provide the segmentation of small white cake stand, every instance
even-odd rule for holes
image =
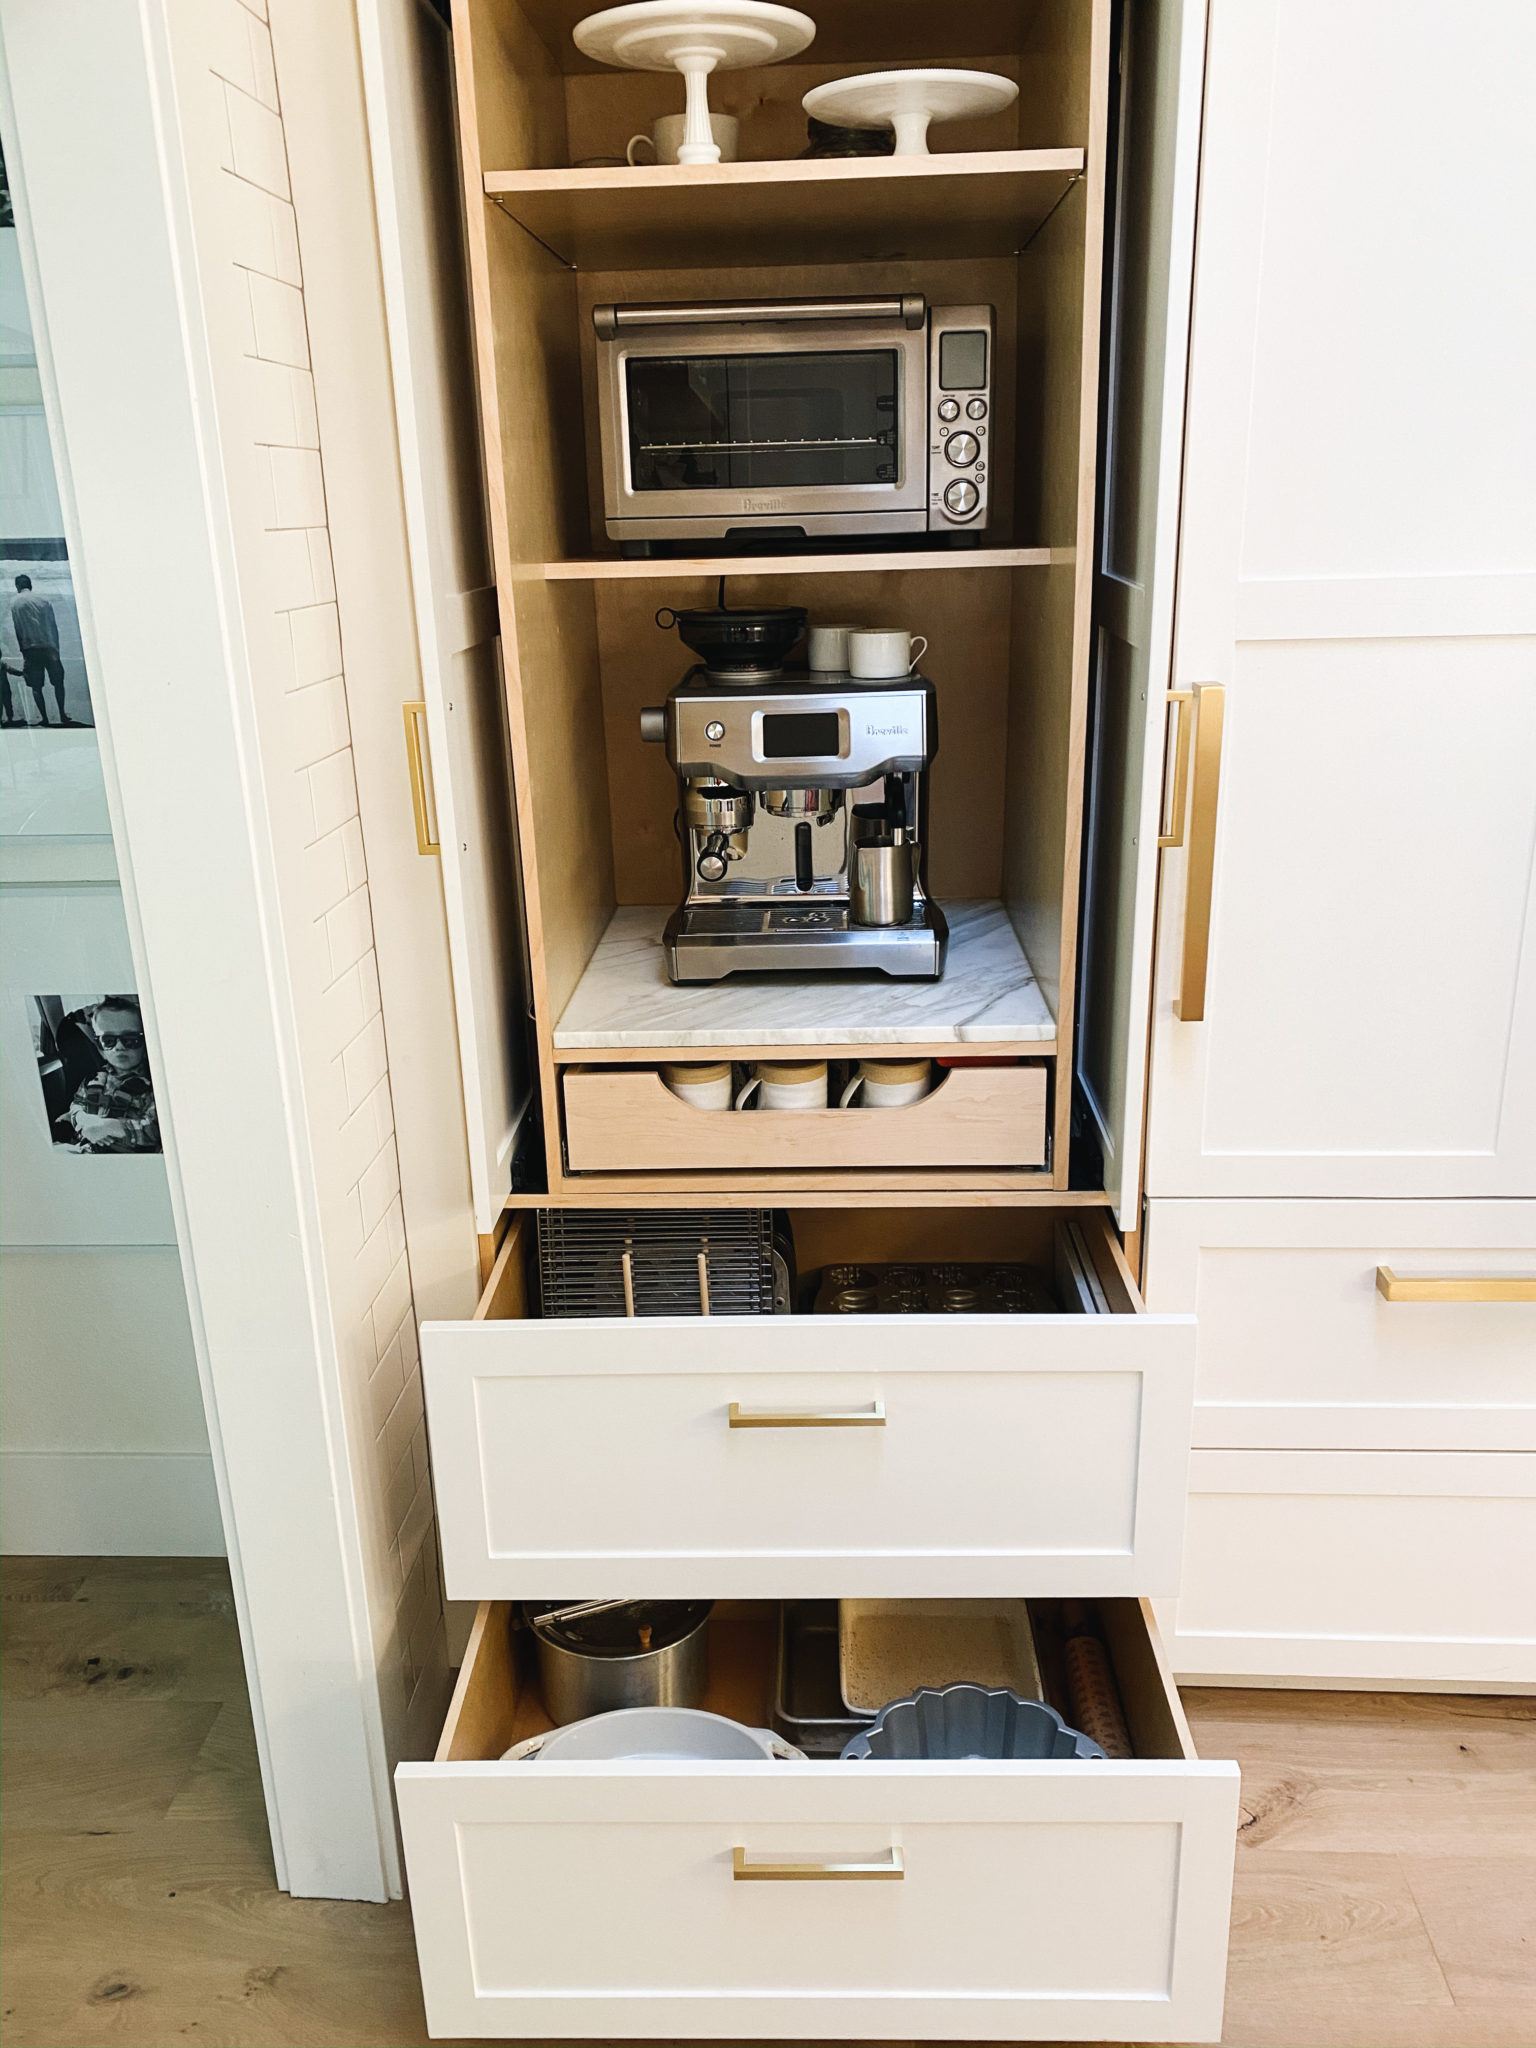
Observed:
[[[573,41],[584,55],[617,67],[682,72],[685,82],[685,129],[677,160],[683,164],[716,163],[721,157],[710,128],[706,81],[710,71],[740,69],[778,62],[803,50],[815,38],[815,23],[804,13],[763,0],[635,0],[582,19],[573,29]]]
[[[935,68],[879,72],[825,83],[804,94],[801,105],[809,116],[837,127],[894,127],[896,157],[928,154],[927,130],[931,120],[975,118],[1004,111],[1018,97],[1018,83],[1001,75],[972,70]]]

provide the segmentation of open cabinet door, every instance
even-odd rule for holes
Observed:
[[[497,609],[485,523],[477,397],[468,324],[450,34],[441,16],[424,0],[358,0],[358,18],[425,705],[403,709],[423,851],[440,850],[477,1230],[491,1234],[509,1186],[511,1163],[530,1098],[524,962]]]
[[[1168,681],[1171,655],[1207,0],[1125,0],[1115,89],[1118,108],[1107,256],[1106,388],[1096,608],[1080,1017],[1075,1069],[1103,1153],[1104,1183],[1123,1231],[1137,1226]]]

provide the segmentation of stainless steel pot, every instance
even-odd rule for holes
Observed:
[[[707,1637],[712,1601],[632,1601],[561,1610],[534,1619],[531,1626],[536,1645],[546,1709],[554,1722],[563,1725],[617,1709],[654,1706],[697,1707],[703,1702],[708,1676]]]

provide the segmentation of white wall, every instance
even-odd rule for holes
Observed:
[[[224,1544],[178,1254],[174,1246],[0,1251],[0,1291],[5,1303],[5,1368],[0,1391],[0,1550],[51,1555],[220,1555]]]
[[[224,1540],[163,1157],[80,1157],[52,1145],[30,1035],[31,995],[132,989],[136,979],[111,841],[95,730],[0,730],[0,1296],[4,1303],[4,1369],[0,1379],[0,1552],[54,1555],[219,1555]],[[0,542],[63,539],[64,525],[16,229],[0,229]],[[54,605],[72,675],[66,703],[77,718],[90,714],[73,672],[83,660],[73,604]],[[6,580],[0,650],[15,657]],[[12,677],[13,699],[31,710],[24,684]],[[68,571],[48,563],[54,581]]]

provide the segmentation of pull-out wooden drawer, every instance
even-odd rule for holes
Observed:
[[[1137,1755],[1118,1762],[499,1763],[506,1746],[549,1724],[531,1686],[518,1693],[502,1604],[481,1607],[435,1761],[399,1766],[396,1781],[429,2029],[434,2037],[1210,2041],[1219,2037],[1238,1791],[1237,1766],[1197,1760],[1144,1606],[1115,1600],[1099,1608]],[[769,1607],[718,1611],[712,1627],[710,1708],[757,1726],[767,1723],[774,1616]],[[774,1882],[752,1881],[764,1863],[782,1866]]]
[[[566,1160],[571,1171],[633,1170],[826,1169],[865,1167],[1037,1167],[1046,1163],[1047,1070],[1042,1062],[941,1071],[930,1094],[901,1107],[728,1112],[700,1110],[671,1093],[656,1070],[639,1067],[566,1069],[563,1078]]]
[[[1160,1309],[1199,1311],[1194,1442],[1202,1447],[1288,1450],[1536,1450],[1536,1202],[1164,1200],[1147,1205],[1146,1274],[1149,1300]]]
[[[1192,1379],[1193,1319],[1146,1315],[1102,1210],[1074,1209],[1100,1287],[1102,1314],[532,1320],[513,1247],[473,1323],[425,1323],[420,1339],[446,1585],[451,1598],[955,1596],[1167,1593],[1177,1588],[1185,1497]],[[847,1259],[1023,1259],[1051,1270],[1057,1214],[1047,1210],[797,1211],[792,1216],[802,1268]]]

